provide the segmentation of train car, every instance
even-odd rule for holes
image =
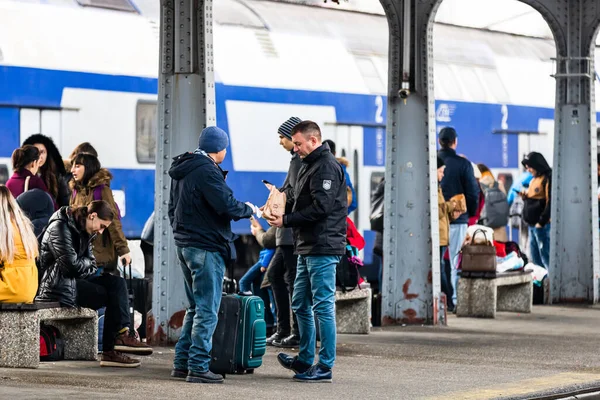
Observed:
[[[230,134],[230,147],[223,167],[231,171],[228,181],[240,200],[261,204],[268,196],[260,181],[283,182],[290,156],[278,146],[277,126],[291,115],[320,123],[325,137],[336,141],[339,155],[350,160],[350,173],[357,192],[358,210],[351,216],[367,238],[366,263],[371,262],[369,222],[370,192],[384,172],[388,35],[387,21],[383,15],[259,0],[219,0],[214,3],[217,124]],[[6,177],[10,172],[10,154],[30,134],[41,132],[52,137],[65,157],[80,142],[89,141],[97,148],[102,164],[114,173],[112,188],[121,210],[124,231],[129,239],[139,238],[144,223],[154,208],[154,169],[157,123],[157,85],[159,34],[158,21],[135,6],[135,0],[0,0],[0,169]],[[551,40],[436,23],[434,30],[434,61],[437,128],[453,125],[459,133],[459,151],[476,163],[483,162],[497,173],[518,174],[521,155],[535,149],[552,161],[554,90],[551,59],[556,53]],[[247,220],[233,224],[236,234],[249,235]]]

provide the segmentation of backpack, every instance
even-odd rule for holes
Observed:
[[[506,194],[500,190],[497,180],[492,186],[482,185],[482,189],[484,196],[484,205],[480,219],[482,225],[492,228],[497,228],[506,226],[508,223],[510,207],[509,207]]]
[[[101,185],[96,186],[93,191],[93,199],[94,201],[98,201],[102,200],[102,191],[105,185],[101,183]],[[120,221],[121,219],[121,215],[119,207],[117,203],[113,201],[117,211],[117,216]],[[78,191],[74,190],[73,189],[72,198],[75,199],[77,192]]]
[[[340,288],[341,291],[345,293],[346,291],[355,289],[359,284],[360,275],[357,269],[362,266],[362,262],[358,257],[358,250],[354,247],[350,245],[346,245],[346,254],[342,256],[341,260],[336,267],[336,286]]]
[[[58,361],[64,359],[64,341],[59,331],[56,327],[42,323],[40,326],[40,361]]]

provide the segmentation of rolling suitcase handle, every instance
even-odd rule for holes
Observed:
[[[128,296],[130,316],[130,322],[129,337],[136,337],[135,323],[134,298],[135,298],[134,294],[132,278],[132,267],[130,262],[128,266],[129,271],[128,284]],[[123,269],[125,275],[127,275],[126,272],[125,265]]]

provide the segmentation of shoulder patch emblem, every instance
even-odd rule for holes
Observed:
[[[332,181],[330,180],[323,180],[323,189],[328,190],[332,189],[331,188]]]

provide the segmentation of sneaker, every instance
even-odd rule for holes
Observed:
[[[324,366],[320,364],[315,364],[308,369],[305,373],[301,373],[296,374],[293,378],[294,381],[301,382],[317,383],[318,382],[325,382],[332,383],[332,373],[331,369]]]
[[[171,377],[176,378],[182,379],[186,379],[186,378],[188,374],[188,370],[173,368],[171,372]]]
[[[133,337],[129,335],[129,331],[126,331],[116,336],[114,350],[126,353],[134,354],[139,355],[150,355],[153,353],[153,349],[145,343],[140,341],[137,335]]]
[[[195,383],[223,383],[224,379],[222,375],[214,373],[210,371],[202,372],[197,372],[189,371],[186,378],[186,382]]]
[[[284,353],[280,353],[277,355],[277,359],[281,366],[289,370],[293,371],[297,374],[301,374],[307,372],[311,367],[311,365],[298,360],[298,356],[293,357],[288,355]]]
[[[272,345],[277,347],[284,348],[295,348],[299,347],[300,343],[300,340],[299,335],[295,335],[293,334],[281,340],[273,340]]]
[[[276,341],[274,340],[280,341],[284,339],[284,338],[289,335],[286,335],[279,332],[276,332],[268,338],[267,339],[266,341],[267,345],[273,345],[273,341]]]
[[[136,359],[131,358],[124,354],[114,350],[112,351],[104,351],[101,358],[100,367],[112,367],[131,368],[135,368],[140,366],[140,361]]]

